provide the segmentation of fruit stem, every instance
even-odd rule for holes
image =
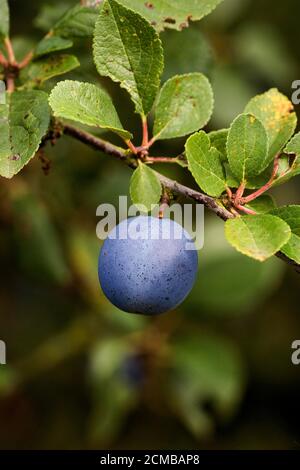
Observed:
[[[236,204],[236,208],[242,212],[246,213],[244,214],[253,215],[257,215],[257,212],[256,212],[251,209],[250,209],[238,204],[237,206]]]
[[[142,147],[148,148],[149,138],[148,124],[147,119],[148,118],[144,117],[142,119],[143,130],[143,134]]]
[[[16,65],[16,61],[14,52],[13,47],[11,41],[7,36],[4,41],[5,46],[7,51],[9,63],[11,65]]]
[[[126,143],[128,147],[134,155],[137,155],[138,153],[137,149],[131,141],[132,140],[125,140],[125,144]]]
[[[149,149],[152,145],[153,147],[154,142],[155,144],[156,139],[155,135],[148,143],[147,148]]]
[[[241,204],[240,203],[241,199],[245,191],[246,186],[246,182],[244,181],[243,181],[237,190],[236,195],[235,193],[234,201],[236,206]]]
[[[153,164],[158,163],[177,163],[178,161],[177,157],[145,157],[144,160],[145,163]]]
[[[164,216],[164,213],[167,208],[169,208],[170,204],[170,198],[168,193],[166,189],[164,189],[161,199],[160,204],[159,213],[159,217],[161,220]]]

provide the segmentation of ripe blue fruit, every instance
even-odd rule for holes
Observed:
[[[177,223],[169,219],[162,219],[144,216],[124,220],[111,232],[105,241],[100,252],[98,269],[100,284],[105,295],[112,303],[120,309],[127,312],[151,315],[164,313],[181,304],[191,290],[196,279],[198,264],[197,252],[189,234]]]

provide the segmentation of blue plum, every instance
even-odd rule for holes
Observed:
[[[147,216],[140,216],[124,220],[113,229],[104,243],[100,252],[98,269],[100,284],[105,295],[114,305],[125,312],[151,315],[160,314],[173,309],[182,303],[191,290],[195,282],[198,268],[198,257],[196,248],[190,236],[180,225],[173,221],[165,218],[161,219]]]

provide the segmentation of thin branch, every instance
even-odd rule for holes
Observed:
[[[272,174],[270,180],[262,187],[258,190],[248,196],[239,198],[242,204],[246,204],[256,199],[262,195],[269,190],[272,186],[276,177],[279,167],[279,161],[280,155],[281,154],[277,155],[274,161],[274,165]]]
[[[199,192],[183,185],[179,183],[164,176],[157,172],[155,172],[160,181],[164,187],[174,192],[182,195],[204,205],[207,208],[215,213],[220,218],[225,221],[229,219],[234,217],[229,211],[222,206],[213,198],[205,194]]]
[[[162,219],[164,217],[164,213],[170,206],[170,197],[166,188],[164,188],[162,196],[160,202],[159,214],[159,218]]]
[[[256,214],[258,213],[253,210],[245,207],[239,204],[236,204],[235,208],[248,215],[258,215]]]
[[[120,148],[89,133],[77,128],[67,124],[63,124],[63,130],[64,134],[71,136],[75,138],[81,142],[88,145],[94,149],[99,150],[109,155],[116,157],[121,160],[128,160],[128,154],[125,149]]]
[[[183,195],[205,205],[209,209],[214,212],[221,218],[225,220],[233,217],[233,215],[223,207],[217,203],[215,199],[211,197],[187,187],[180,184],[164,176],[159,173],[155,172],[163,185],[166,188]],[[64,124],[64,133],[71,136],[95,149],[118,158],[128,164],[132,159],[125,150],[96,137],[89,133],[68,124]]]
[[[32,61],[33,57],[34,56],[33,51],[30,51],[23,59],[18,65],[19,69],[22,69],[28,66],[31,61]]]
[[[8,75],[6,78],[7,92],[10,93],[14,92],[15,88],[15,82],[13,77]]]
[[[144,117],[142,122],[143,128],[143,132],[142,147],[144,147],[148,146],[149,138],[148,124],[147,119],[148,118]]]
[[[243,181],[237,190],[237,191],[235,195],[235,201],[236,205],[240,205],[241,198],[243,197],[244,191],[245,193],[246,183],[244,182]]]
[[[166,177],[158,172],[155,172],[160,181],[165,188],[182,195],[204,205],[207,208],[213,212],[224,221],[235,218],[235,215],[230,212],[213,198],[207,195],[194,190]],[[71,136],[95,149],[117,158],[121,160],[131,167],[136,167],[136,163],[134,165],[132,156],[128,155],[128,151],[116,146],[96,137],[91,134],[64,123],[63,128],[64,134]],[[296,271],[300,273],[300,265],[290,259],[282,252],[278,252],[275,256],[296,269]]]
[[[9,38],[5,38],[4,42],[7,52],[8,58],[10,65],[16,65],[16,61],[14,52],[12,44]]]
[[[159,163],[178,163],[179,160],[178,157],[159,157],[161,156],[156,157],[146,156],[143,161],[146,163],[152,164]]]

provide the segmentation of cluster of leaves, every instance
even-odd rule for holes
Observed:
[[[176,161],[188,168],[201,190],[231,212],[233,216],[225,223],[225,231],[228,241],[239,251],[262,262],[280,251],[295,262],[300,264],[300,206],[277,208],[270,197],[261,195],[271,188],[284,183],[299,173],[300,133],[294,136],[297,120],[291,102],[275,89],[252,99],[243,113],[235,119],[229,129],[207,133],[202,130],[211,118],[214,100],[212,88],[207,78],[201,73],[182,74],[171,78],[161,86],[164,58],[159,32],[168,27],[178,29],[188,26],[188,21],[200,19],[214,8],[221,0],[194,1],[181,3],[158,0],[151,2],[105,0],[100,2],[87,2],[68,10],[36,47],[26,65],[16,78],[16,88],[7,92],[6,103],[0,106],[1,124],[0,175],[10,178],[20,171],[35,154],[49,130],[52,110],[54,116],[114,132],[125,142],[136,158],[137,168],[132,177],[130,190],[133,202],[150,208],[159,202],[163,189],[156,173],[149,168],[147,158],[151,147],[157,140],[166,140],[191,135],[186,142],[184,158]],[[56,53],[72,46],[72,38],[93,36],[93,57],[98,73],[118,83],[128,92],[143,123],[144,135],[142,146],[133,146],[131,132],[123,127],[112,100],[105,90],[94,84],[68,80],[59,82],[51,92],[48,105],[48,95],[39,89],[46,80],[71,70],[80,65],[75,56]],[[4,45],[9,35],[9,18],[7,1],[0,0],[1,18],[0,32]],[[154,116],[153,137],[148,139],[148,117],[152,111]],[[4,65],[3,77],[8,78]]]

